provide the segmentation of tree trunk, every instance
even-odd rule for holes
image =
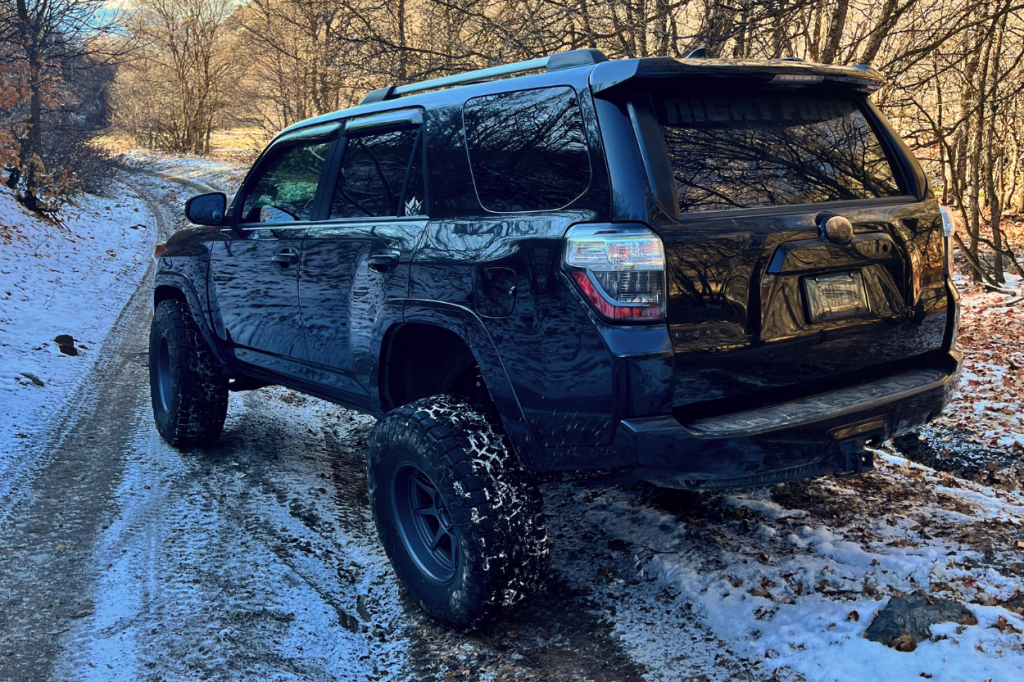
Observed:
[[[1001,227],[1001,220],[1002,206],[1000,194],[995,178],[994,167],[997,161],[990,151],[987,171],[986,190],[990,211],[990,225],[994,250],[994,256],[993,279],[1000,284],[1005,283],[1003,261],[1003,249]],[[998,155],[998,162],[1002,167],[1002,155]]]
[[[849,0],[838,0],[835,13],[832,18],[824,47],[822,51],[820,61],[825,64],[833,64],[837,58],[849,7]]]
[[[39,178],[45,171],[43,164],[42,131],[42,68],[38,27],[29,14],[25,0],[17,0],[17,13],[22,42],[29,68],[29,78],[28,85],[30,93],[26,135],[23,141],[21,159],[21,176],[25,183],[23,202],[27,209],[34,211],[39,210]]]
[[[823,14],[823,0],[816,0],[812,9],[813,23],[813,30],[808,47],[809,55],[812,61],[819,62],[821,54],[821,38]]]
[[[897,22],[899,18],[913,3],[908,2],[902,7],[898,8],[898,0],[886,0],[877,24],[871,33],[866,46],[857,61],[861,64],[871,64],[877,55],[890,32]]]
[[[400,48],[398,73],[398,82],[405,83],[408,77],[407,71],[408,67],[408,48],[405,28],[406,14],[406,5],[405,0],[398,0],[397,13],[397,24],[399,48]]]

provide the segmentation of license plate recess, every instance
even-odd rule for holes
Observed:
[[[802,282],[809,320],[810,324],[867,315],[870,311],[863,280],[863,276],[860,270],[849,271],[802,277]]]

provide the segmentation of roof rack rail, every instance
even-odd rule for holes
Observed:
[[[394,99],[406,95],[438,88],[484,81],[535,70],[545,69],[549,72],[608,61],[608,59],[600,50],[589,48],[568,51],[530,60],[472,71],[442,78],[396,86],[389,86],[371,91],[361,99],[360,105]]]

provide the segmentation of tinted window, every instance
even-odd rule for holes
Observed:
[[[855,100],[848,97],[772,94],[752,96],[718,96],[668,97],[654,100],[677,186],[680,211],[691,212],[882,197],[902,194],[881,144]]]
[[[419,135],[419,129],[406,129],[348,138],[332,203],[331,218],[342,218],[382,217],[403,215],[402,197],[412,157]],[[422,179],[411,184],[409,190],[410,210],[407,214],[414,215],[422,214]],[[421,175],[418,163],[415,173]]]
[[[582,117],[574,91],[570,88],[552,88],[509,93],[476,98],[468,101],[464,109],[465,132],[474,183],[481,205],[490,211],[513,212],[557,209],[567,205],[580,196],[590,184],[591,170]]]
[[[443,107],[431,112],[427,119],[426,130],[427,169],[430,175],[430,215],[436,217],[465,216],[479,214],[481,208],[473,184],[463,132],[463,107],[461,103],[456,106]]]
[[[263,167],[243,206],[243,222],[287,222],[310,219],[314,200],[325,156],[330,145],[330,141],[319,141],[284,147],[278,152],[272,154],[270,162]]]

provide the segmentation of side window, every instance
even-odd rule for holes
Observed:
[[[423,213],[423,188],[421,164],[415,162],[418,158],[419,128],[384,132],[348,138],[332,202],[331,218],[345,218],[385,217],[407,215],[419,215]]]
[[[256,182],[247,196],[243,208],[242,223],[276,223],[309,220],[323,164],[331,141],[311,141],[285,147],[274,155],[271,160],[262,170]]]
[[[463,132],[463,103],[435,109],[427,119],[425,132],[426,164],[430,179],[430,211],[432,216],[445,217],[479,215],[481,209],[473,183]]]
[[[591,168],[582,116],[575,93],[570,87],[560,87],[499,94],[471,99],[464,106],[465,133],[472,175],[480,203],[485,209],[495,212],[512,212],[550,210],[564,207],[582,195],[591,182]]]

